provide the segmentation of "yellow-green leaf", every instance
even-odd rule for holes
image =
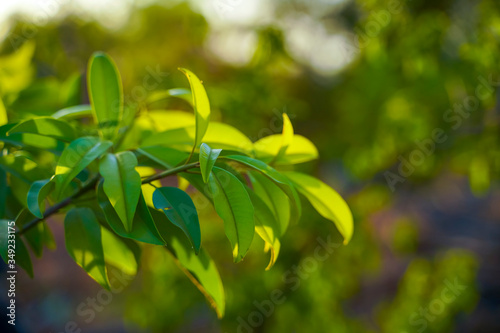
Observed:
[[[353,219],[352,214],[345,200],[333,189],[321,181],[311,176],[296,172],[286,172],[285,174],[295,185],[299,192],[303,194],[310,202],[320,215],[332,221],[344,238],[344,244],[347,244],[351,239],[353,232]]]
[[[195,138],[194,147],[198,147],[203,139],[208,127],[210,115],[210,106],[207,94],[204,87],[202,83],[196,75],[189,70],[182,68],[178,69],[185,74],[189,81],[191,88],[193,101],[193,105],[194,111],[196,118],[196,131]]]
[[[287,165],[307,162],[318,158],[318,150],[310,140],[300,135],[294,135],[292,140],[285,152],[278,157],[283,139],[281,134],[274,134],[263,138],[254,143],[255,154],[257,158],[267,163],[273,162],[276,165]]]
[[[126,240],[119,237],[107,229],[102,227],[101,229],[102,237],[103,250],[106,263],[114,266],[126,274],[132,276],[137,274],[138,265],[136,254],[140,251],[136,244],[131,241],[126,242]]]

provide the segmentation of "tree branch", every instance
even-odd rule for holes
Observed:
[[[61,209],[71,204],[73,201],[94,188],[101,178],[101,175],[97,175],[93,178],[85,185],[75,193],[69,197],[52,206],[45,211],[43,218],[36,218],[27,223],[24,227],[16,232],[16,235],[22,235],[35,226],[40,222],[44,220],[50,216],[56,213]],[[189,169],[199,167],[199,161],[194,163],[188,164],[173,168],[151,176],[143,180],[142,179],[142,184],[150,183],[157,180],[185,171]]]

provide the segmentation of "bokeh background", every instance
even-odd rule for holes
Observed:
[[[355,231],[350,245],[336,248],[326,260],[310,267],[293,285],[285,281],[292,270],[312,258],[319,239],[341,240],[332,224],[322,219],[306,202],[303,217],[284,237],[278,263],[269,271],[264,271],[269,257],[253,250],[241,264],[233,265],[221,224],[209,222],[215,218],[211,209],[201,211],[205,245],[217,262],[227,294],[226,316],[219,321],[203,297],[161,249],[144,248],[140,273],[132,280],[124,280],[124,290],[90,316],[77,313],[78,307],[101,290],[65,253],[62,221],[57,217],[49,221],[58,246],[34,260],[35,280],[20,272],[18,276],[18,332],[118,332],[500,332],[500,204],[499,174],[500,68],[500,2],[493,0],[410,0],[296,0],[114,1],[25,0],[0,2],[0,95],[10,120],[21,114],[46,115],[68,106],[86,102],[85,74],[87,61],[95,50],[105,51],[115,59],[123,77],[126,103],[141,105],[152,92],[144,86],[142,79],[153,72],[159,83],[155,90],[189,86],[177,67],[188,67],[204,81],[212,107],[213,118],[235,126],[253,140],[281,131],[281,113],[288,112],[296,132],[309,138],[318,146],[320,160],[299,167],[318,176],[344,196],[354,213]],[[285,299],[256,327],[243,327],[241,322],[258,321],[251,316],[276,288],[284,292]],[[454,300],[445,303],[442,291],[454,285]],[[440,142],[433,141],[435,131],[441,131]],[[254,241],[255,250],[263,245]],[[2,291],[2,309],[6,298]]]

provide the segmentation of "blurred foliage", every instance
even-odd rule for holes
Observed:
[[[388,2],[380,0],[357,0],[329,10],[321,10],[325,4],[308,4],[304,1],[276,1],[278,16],[309,16],[333,30],[340,25],[348,41],[340,48],[354,60],[334,76],[323,76],[308,63],[293,56],[287,46],[287,31],[278,24],[250,28],[257,39],[255,51],[248,64],[233,66],[220,60],[208,50],[207,42],[211,29],[203,16],[191,10],[187,4],[148,7],[134,11],[125,28],[109,31],[94,21],[84,21],[75,15],[39,28],[35,36],[21,45],[14,43],[7,37],[0,63],[0,93],[9,120],[16,120],[21,113],[41,115],[81,102],[72,92],[79,89],[85,97],[82,78],[88,57],[96,50],[104,50],[113,56],[122,72],[127,103],[143,105],[151,91],[144,86],[133,86],[151,72],[158,73],[159,82],[154,90],[186,85],[176,67],[190,68],[204,81],[211,103],[213,120],[222,120],[239,128],[254,141],[270,134],[279,133],[278,116],[285,109],[292,119],[296,132],[309,138],[319,147],[320,163],[302,165],[303,170],[315,170],[344,194],[355,216],[355,233],[350,246],[336,250],[307,275],[295,291],[283,279],[285,273],[313,256],[318,236],[325,240],[331,231],[305,202],[304,213],[309,219],[291,229],[285,237],[278,262],[270,271],[262,272],[269,258],[252,254],[236,267],[220,244],[224,244],[222,228],[208,210],[203,218],[215,221],[201,227],[226,285],[227,311],[222,321],[218,321],[200,294],[182,274],[164,251],[147,247],[143,253],[144,262],[134,284],[128,290],[124,319],[133,332],[141,328],[157,332],[174,331],[235,332],[242,321],[257,309],[255,304],[269,299],[272,290],[281,289],[286,299],[254,332],[390,332],[415,331],[424,324],[411,322],[413,314],[440,297],[447,283],[457,280],[468,288],[433,319],[425,321],[426,332],[454,331],[461,313],[472,310],[478,300],[475,280],[479,263],[474,254],[465,250],[443,251],[440,247],[429,249],[420,241],[423,234],[421,217],[394,208],[401,202],[397,194],[422,188],[444,173],[465,175],[475,196],[483,196],[497,188],[500,166],[498,131],[500,115],[496,99],[500,76],[499,66],[500,2],[493,0],[474,2],[454,0],[432,2],[419,0],[401,2],[401,7],[373,37],[367,37],[366,29],[381,11],[388,11]],[[396,183],[396,194],[387,186],[386,171],[398,174],[402,159],[409,160],[414,151],[421,151],[426,157],[402,183]],[[472,112],[458,112],[455,104],[464,104],[479,92],[489,92]],[[426,155],[421,143],[432,138],[435,129],[442,129],[447,139],[434,145],[433,152]],[[185,109],[183,101],[159,101],[156,108]],[[18,22],[9,34],[22,36],[23,22]],[[356,45],[355,33],[365,37]],[[204,199],[194,200],[201,207]],[[265,245],[255,241],[253,247]]]

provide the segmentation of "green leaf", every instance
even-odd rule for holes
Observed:
[[[259,172],[274,182],[288,197],[290,201],[292,209],[291,217],[294,222],[298,221],[301,215],[301,207],[300,200],[297,193],[295,189],[288,179],[280,173],[265,163],[261,161],[245,156],[236,155],[226,156],[220,158],[222,158],[234,161],[246,166]]]
[[[208,127],[210,115],[210,107],[208,97],[206,93],[205,89],[202,83],[195,74],[188,70],[183,68],[179,68],[180,71],[184,73],[187,77],[189,81],[192,93],[193,101],[193,105],[194,111],[196,118],[196,133],[195,138],[194,147],[198,147],[201,143],[206,132]]]
[[[8,263],[8,259],[9,260],[15,259],[16,266],[22,267],[28,274],[32,278],[34,277],[32,264],[30,256],[28,250],[23,241],[21,237],[16,235],[9,237],[9,235],[14,235],[13,233],[9,234],[9,226],[11,232],[13,231],[14,224],[13,221],[5,220],[0,220],[0,252],[1,256],[5,263]],[[9,249],[13,250],[9,255]]]
[[[165,215],[155,210],[151,211],[159,231],[164,237],[167,243],[167,248],[174,257],[177,264],[194,284],[202,293],[217,313],[219,318],[223,317],[225,310],[225,298],[223,286],[218,270],[213,260],[205,249],[201,248],[199,254],[195,255],[194,251],[187,238],[183,235],[182,231],[167,220]]]
[[[141,191],[141,178],[139,174],[135,169],[138,163],[136,157],[132,152],[127,151],[116,154],[108,154],[100,161],[99,170],[104,179],[103,188],[112,205],[120,218],[127,232],[132,230],[134,215]]]
[[[20,123],[15,126],[7,132],[8,136],[12,134],[21,133],[27,133],[50,137],[56,139],[66,142],[70,142],[76,138],[76,134],[74,128],[66,122],[62,120],[55,119],[50,117],[39,117],[27,120]]]
[[[195,250],[195,253],[199,253],[201,242],[201,234],[197,211],[191,198],[187,193],[175,187],[162,187],[156,189],[153,194],[153,201],[155,208],[163,211],[170,221],[182,230],[189,240]]]
[[[123,116],[123,89],[121,79],[117,67],[111,58],[107,55],[101,52],[95,52],[89,62],[88,71],[88,80],[87,80],[90,102],[96,123],[99,125],[100,132],[103,138],[107,140],[111,140],[115,138],[118,128]]]
[[[281,233],[281,229],[278,221],[273,213],[263,200],[253,191],[247,187],[247,191],[254,207],[255,217],[255,229],[257,233],[265,242],[266,246],[270,247],[271,253],[269,265],[265,268],[268,270],[274,265],[278,257],[280,249],[280,242],[279,237]]]
[[[67,250],[69,254],[79,266],[83,268],[90,276],[102,286],[109,290],[109,284],[107,276],[102,241],[101,228],[93,211],[89,208],[72,208],[66,215],[64,223],[65,229],[65,241]]]
[[[77,105],[62,109],[58,111],[51,115],[52,118],[59,119],[75,119],[83,117],[92,115],[92,109],[91,105],[86,104],[84,105]]]
[[[292,211],[290,201],[285,193],[273,181],[256,171],[250,171],[248,175],[254,190],[257,195],[266,205],[272,212],[278,222],[280,231],[277,235],[284,235],[290,223]]]
[[[209,176],[216,161],[219,155],[222,150],[220,149],[211,149],[206,143],[202,143],[200,147],[200,152],[199,157],[200,167],[203,179],[207,184]]]
[[[254,214],[254,209],[252,203],[244,185],[232,174],[215,166],[209,178],[208,186],[213,197],[215,209],[218,215],[223,219],[225,232],[233,248],[233,257],[235,262],[239,262],[244,257],[251,245],[255,231]]]
[[[108,150],[112,146],[112,142],[108,141],[101,141],[95,137],[81,137],[70,143],[59,158],[55,173],[55,182],[56,180],[55,194],[56,198],[59,198],[70,182],[93,161],[98,158]]]
[[[157,245],[164,245],[164,241],[158,233],[157,229],[146,204],[143,195],[141,193],[134,217],[134,221],[130,232],[126,231],[123,224],[110,202],[103,189],[103,183],[101,180],[97,187],[97,199],[107,222],[114,232],[116,232],[119,236],[132,239],[146,243]]]
[[[136,275],[138,267],[138,263],[136,255],[141,251],[135,242],[129,241],[127,242],[114,234],[114,233],[105,228],[101,228],[103,250],[106,263],[113,265],[124,273],[132,276]]]
[[[53,191],[55,187],[55,183],[49,179],[44,179],[46,180],[41,180],[33,182],[29,190],[27,198],[27,202],[28,208],[33,215],[39,218],[43,218],[43,213],[44,207],[43,203],[49,194]]]
[[[333,189],[321,181],[311,176],[296,172],[286,172],[285,174],[295,185],[299,191],[301,193],[307,198],[320,215],[334,222],[337,228],[344,238],[344,244],[347,244],[351,239],[353,232],[353,219],[352,214],[347,204],[341,196]]]

